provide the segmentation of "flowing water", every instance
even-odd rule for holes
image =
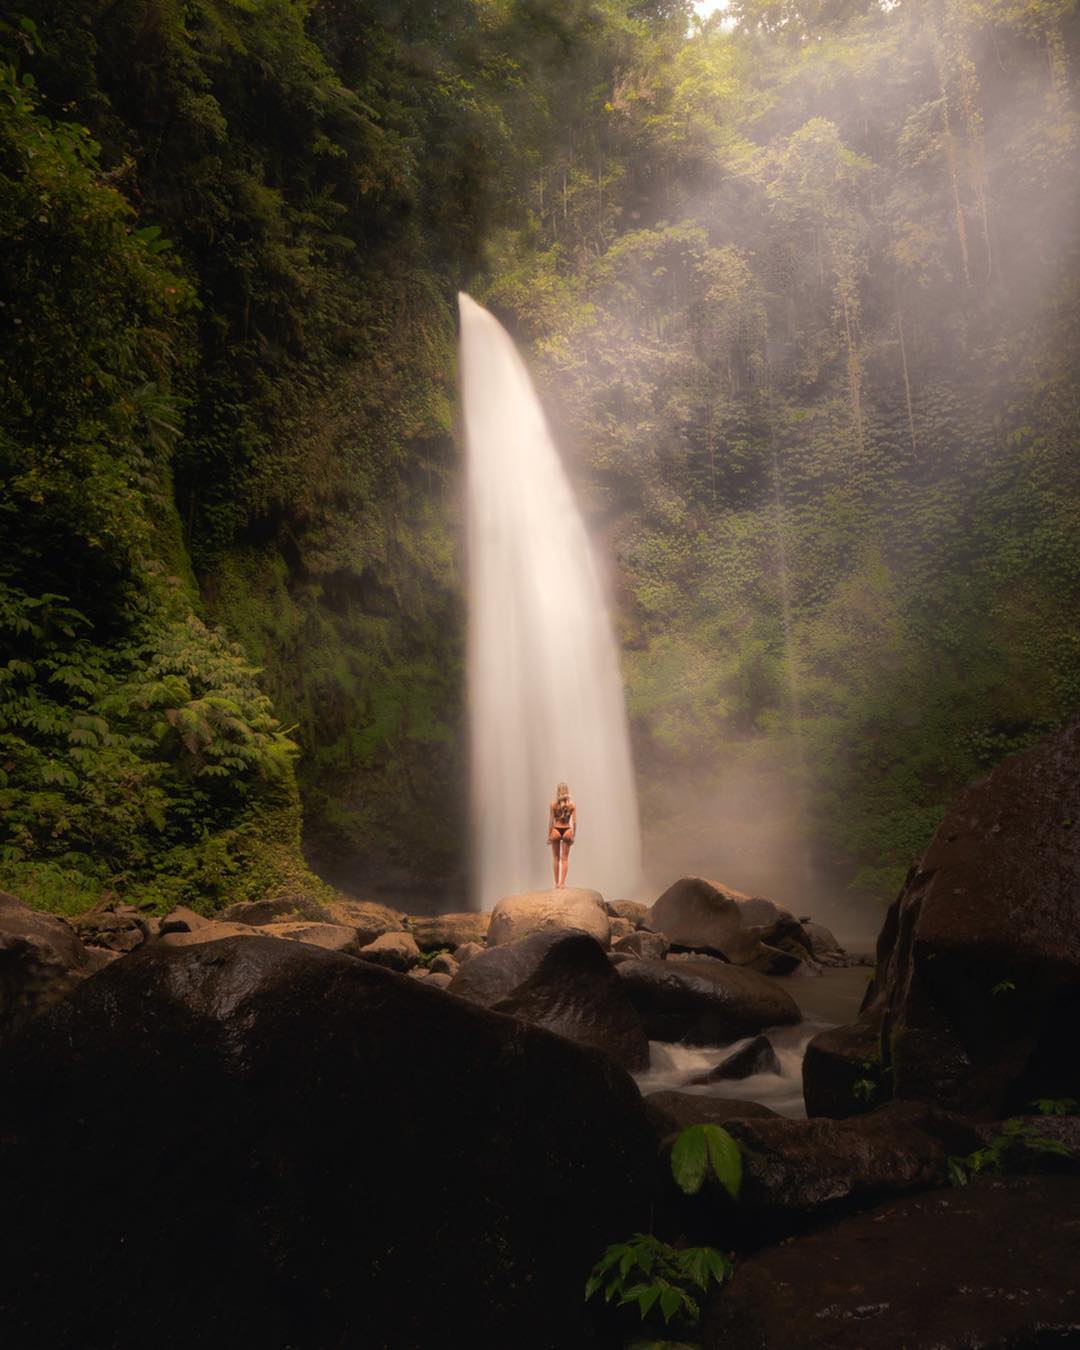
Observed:
[[[475,902],[486,909],[503,895],[551,886],[551,852],[546,842],[548,807],[558,780],[567,780],[578,808],[578,835],[571,851],[568,884],[593,887],[612,900],[634,892],[641,878],[639,827],[624,696],[616,646],[596,560],[583,521],[525,365],[506,331],[489,312],[463,293],[459,296],[463,395],[467,453],[467,527],[470,616],[468,652]]]
[[[777,980],[795,998],[806,1020],[797,1026],[769,1028],[764,1030],[777,1056],[782,1072],[757,1074],[744,1079],[690,1087],[687,1080],[714,1067],[754,1039],[749,1036],[724,1046],[696,1047],[651,1041],[649,1069],[634,1076],[642,1094],[670,1090],[742,1101],[756,1101],[787,1117],[805,1117],[805,1107],[802,1091],[802,1062],[808,1040],[830,1026],[854,1022],[871,972],[866,966],[826,970],[820,978],[794,978]]]

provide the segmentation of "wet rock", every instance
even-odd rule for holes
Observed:
[[[300,920],[288,922],[280,922],[261,927],[258,931],[268,936],[302,942],[328,950],[357,956],[360,950],[355,930],[350,927],[335,924]]]
[[[431,962],[429,968],[432,973],[445,975],[450,979],[458,973],[459,964],[453,956],[447,953],[440,953]]]
[[[428,951],[444,947],[453,950],[466,943],[484,944],[491,916],[487,913],[477,911],[468,913],[448,914],[431,917],[408,916],[408,926],[421,950]]]
[[[902,1350],[932,1346],[937,1350],[978,1350],[1075,1344],[1080,1326],[1080,1222],[1080,1178],[1011,1178],[902,1198],[765,1251],[738,1263],[731,1284],[707,1303],[703,1331],[704,1350],[867,1350]]]
[[[459,967],[465,964],[481,953],[486,949],[485,945],[475,942],[468,942],[455,949],[454,957]]]
[[[779,1074],[781,1070],[780,1063],[768,1038],[764,1036],[758,1036],[710,1070],[687,1080],[688,1085],[704,1085],[714,1082],[743,1079],[761,1073]]]
[[[316,922],[332,922],[328,907],[300,893],[236,903],[227,907],[221,914],[222,921],[245,924],[254,927],[294,919],[304,919]]]
[[[450,992],[483,1006],[521,1018],[580,1043],[600,1049],[628,1070],[640,1070],[648,1065],[648,1044],[642,1024],[619,978],[597,941],[585,933],[551,930],[534,933],[513,944],[488,949],[461,969],[450,985]]]
[[[757,1033],[770,1026],[796,1024],[802,1020],[799,1009],[789,994],[766,976],[720,962],[680,962],[643,960],[626,962],[615,968],[642,1020],[650,1040],[677,1041],[693,1045],[725,1044]]]
[[[760,943],[755,957],[745,964],[745,968],[753,970],[765,975],[784,976],[793,974],[803,966],[806,953],[801,955],[780,949],[764,943]]]
[[[643,930],[638,930],[628,936],[620,938],[613,943],[613,951],[628,954],[639,959],[660,960],[666,956],[669,946],[666,938],[661,934]]]
[[[835,1027],[820,1033],[809,1041],[803,1059],[803,1092],[808,1116],[826,1116],[838,1119],[867,1112],[883,1104],[892,1094],[882,1071],[879,1030],[873,1021],[863,1021],[856,1025]]]
[[[402,931],[385,933],[359,949],[359,955],[364,960],[391,970],[402,972],[414,964],[419,956],[419,949],[411,933]]]
[[[729,1127],[743,1148],[743,1184],[736,1222],[758,1240],[775,1240],[807,1226],[875,1205],[888,1197],[948,1184],[948,1155],[965,1155],[979,1144],[973,1124],[919,1103],[890,1104],[868,1115],[847,1120],[782,1118],[747,1121]]]
[[[601,894],[592,890],[568,887],[563,889],[526,893],[501,899],[492,910],[487,937],[488,947],[495,947],[512,943],[536,931],[576,929],[589,934],[606,949],[610,942],[610,923]]]
[[[760,1103],[670,1090],[650,1094],[644,1098],[646,1113],[657,1135],[662,1138],[678,1133],[694,1124],[716,1124],[726,1127],[727,1122],[734,1119],[761,1118],[777,1118],[777,1113]]]
[[[647,926],[649,911],[649,906],[638,902],[622,900],[611,902],[605,902],[605,908],[610,917],[623,919],[632,923],[635,928],[641,928]]]
[[[937,1101],[960,1111],[1000,1116],[1022,1110],[1035,1097],[1080,1097],[1080,1067],[1075,1048],[1080,1036],[1080,745],[1080,718],[1027,753],[1003,761],[987,778],[967,789],[955,802],[888,913],[879,941],[874,986],[862,1021],[872,1029],[879,1025],[883,1071],[899,1099]]]
[[[33,1018],[67,996],[84,980],[108,963],[108,956],[85,946],[67,922],[56,916],[38,913],[9,893],[0,891],[0,1043],[18,1031]]]
[[[478,1346],[576,1346],[585,1344],[581,1290],[598,1251],[648,1223],[654,1142],[633,1083],[602,1055],[371,965],[297,943],[256,936],[177,950],[155,943],[115,963],[29,1027],[0,1058],[0,1182],[9,1242],[0,1274],[0,1316],[5,1343],[23,1350],[69,1347],[257,1346],[262,1350],[324,1350],[330,1346],[437,1346],[447,1341],[447,1308],[453,1308],[453,1343]],[[137,1165],[108,1167],[120,1137],[139,1140]],[[180,1252],[183,1278],[164,1278]],[[422,1159],[422,1165],[388,1166],[392,1159]],[[463,1204],[462,1177],[475,1179]]]
[[[404,916],[381,903],[365,901],[336,901],[327,906],[330,922],[354,928],[361,948],[388,932],[403,931]]]

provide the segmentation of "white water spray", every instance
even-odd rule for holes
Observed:
[[[471,735],[475,900],[485,909],[505,895],[552,886],[551,851],[546,843],[548,807],[558,780],[567,780],[578,808],[578,833],[571,851],[567,884],[595,888],[612,900],[633,892],[640,880],[640,835],[624,698],[616,646],[597,568],[583,521],[527,371],[509,335],[487,310],[460,293],[462,378],[467,450],[468,578],[470,605],[468,660]]]

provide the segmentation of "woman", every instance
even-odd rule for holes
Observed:
[[[576,806],[570,797],[568,785],[561,781],[556,788],[555,799],[551,802],[549,812],[548,841],[552,848],[553,872],[556,889],[565,888],[569,851],[575,837],[576,827]]]

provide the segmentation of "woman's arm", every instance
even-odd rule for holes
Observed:
[[[576,804],[572,804],[570,820],[570,829],[568,838],[571,843],[576,837],[577,817]]]

